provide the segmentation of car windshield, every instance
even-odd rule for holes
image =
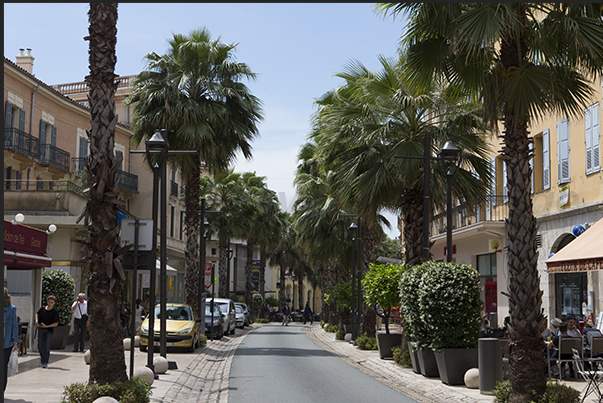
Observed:
[[[214,316],[221,315],[221,313],[220,309],[217,304],[215,305],[214,306]],[[211,312],[210,305],[208,302],[205,309],[205,315],[207,316],[211,316]]]
[[[216,303],[220,308],[222,312],[227,314],[229,312],[228,305],[227,303],[223,304],[220,304]]]
[[[187,306],[166,306],[166,318],[170,320],[192,320],[191,315],[190,308]],[[160,306],[155,306],[155,319],[160,319]]]
[[[237,305],[238,306],[235,306],[236,311],[237,313],[241,313],[241,314],[243,313],[243,309],[242,307]]]

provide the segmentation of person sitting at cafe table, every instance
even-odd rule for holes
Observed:
[[[568,322],[562,322],[559,327],[560,334],[554,336],[547,346],[551,349],[550,352],[551,358],[558,358],[559,339],[563,337],[572,337],[568,335]],[[569,365],[569,376],[573,378],[575,377],[573,365]],[[563,359],[571,359],[573,354],[565,354],[560,357]],[[565,371],[565,362],[561,362],[561,371]],[[558,373],[555,364],[554,377]]]
[[[566,321],[568,325],[567,331],[569,337],[582,337],[582,335],[580,331],[576,326],[576,320],[574,317],[571,317]]]
[[[561,324],[561,320],[558,318],[553,318],[550,323],[549,327],[542,330],[542,336],[545,340],[550,341],[555,334],[556,334],[560,324]],[[543,328],[546,324],[546,321],[543,325]]]

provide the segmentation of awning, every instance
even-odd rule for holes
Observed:
[[[547,267],[547,272],[551,273],[562,272],[581,272],[597,270],[603,270],[603,219],[600,220],[562,249],[546,261]]]
[[[178,272],[178,270],[171,266],[166,264],[166,274],[169,276],[176,276]],[[156,260],[156,275],[160,276],[160,260]],[[146,275],[150,274],[150,270],[142,270],[140,269],[136,271],[139,274],[146,274]]]
[[[10,269],[26,270],[33,269],[37,269],[45,267],[52,267],[52,259],[48,257],[44,256],[30,254],[10,251],[4,250],[4,264]]]

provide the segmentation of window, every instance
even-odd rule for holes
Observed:
[[[10,166],[9,165],[6,169],[5,180],[6,180],[5,184],[5,188],[6,190],[10,190],[11,188],[11,184],[10,180],[12,179],[12,167]]]
[[[557,126],[558,150],[558,184],[566,183],[570,181],[570,162],[569,129],[569,123],[568,119],[560,120]]]
[[[123,151],[117,150],[115,150],[115,154],[116,160],[121,159],[119,167],[120,172],[121,171],[123,171]]]
[[[5,128],[11,128],[12,126],[12,120],[13,116],[12,103],[8,101],[6,101],[5,118]]]
[[[83,137],[79,137],[79,142],[78,155],[76,171],[80,172],[84,169],[85,165],[85,157],[87,157],[88,153],[88,144],[89,142],[87,138]]]
[[[175,210],[174,206],[170,206],[170,237],[174,237],[174,222]]]
[[[585,133],[586,155],[586,174],[597,172],[600,170],[600,144],[599,121],[599,104],[597,103],[585,110]]]
[[[480,281],[483,290],[481,293],[480,298],[484,303],[485,312],[497,312],[497,253],[490,253],[492,254],[480,255],[477,256],[477,267],[480,277]]]
[[[502,187],[503,203],[507,203],[508,201],[508,185],[507,170],[506,163],[503,159],[502,164]]]
[[[179,239],[182,240],[183,240],[184,230],[184,211],[181,211],[180,214],[180,232]]]
[[[550,189],[550,138],[549,129],[545,129],[543,132],[542,141],[542,186],[543,190]]]

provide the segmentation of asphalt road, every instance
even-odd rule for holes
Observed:
[[[242,341],[235,353],[230,372],[229,403],[247,403],[251,402],[276,403],[327,402],[331,403],[368,402],[377,400],[404,403],[411,403],[416,401],[387,386],[347,364],[319,347],[305,334],[301,323],[292,323],[286,327],[271,323],[254,330]]]

